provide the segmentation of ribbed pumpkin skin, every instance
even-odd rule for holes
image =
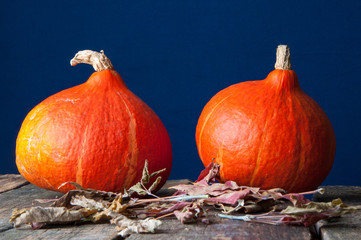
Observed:
[[[330,172],[333,164],[336,148],[336,141],[332,126],[327,116],[318,104],[301,90],[295,71],[277,69],[271,72],[265,80],[244,82],[233,85],[219,92],[207,103],[200,116],[196,129],[196,141],[200,157],[206,167],[213,160],[220,165],[220,181],[233,180],[240,185],[255,186],[266,189],[278,187],[291,192],[298,192],[312,190],[319,186]]]
[[[40,187],[51,190],[65,192],[73,187],[67,185],[58,190],[61,184],[68,181],[76,182],[85,188],[90,188],[100,190],[118,192],[128,188],[140,180],[145,159],[148,159],[150,173],[165,168],[165,172],[161,173],[162,180],[158,188],[165,183],[170,173],[172,161],[172,153],[170,140],[167,131],[159,118],[145,103],[131,92],[126,86],[118,73],[113,70],[104,70],[92,74],[88,81],[80,85],[60,92],[48,98],[35,107],[26,117],[19,132],[16,144],[16,162],[19,172],[30,182]]]

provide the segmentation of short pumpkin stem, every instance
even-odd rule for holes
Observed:
[[[105,70],[111,70],[113,69],[113,65],[112,65],[110,60],[105,56],[103,49],[99,52],[94,51],[90,50],[82,50],[84,51],[79,51],[75,56],[70,62],[71,66],[75,66],[79,63],[84,63],[92,65],[95,70],[97,72]]]
[[[290,50],[287,45],[279,45],[277,49],[276,58],[275,69],[290,70],[291,70]]]

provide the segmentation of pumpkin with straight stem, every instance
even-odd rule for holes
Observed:
[[[296,73],[291,69],[290,54],[288,46],[280,45],[277,50],[277,58],[274,70],[263,80],[242,82],[231,86],[217,93],[205,106],[199,118],[196,130],[196,142],[199,155],[206,167],[212,160],[220,165],[219,180],[223,182],[229,180],[235,181],[240,185],[254,186],[266,189],[278,187],[293,192],[313,190],[322,183],[332,168],[336,149],[336,142],[333,128],[327,116],[318,104],[301,89]]]

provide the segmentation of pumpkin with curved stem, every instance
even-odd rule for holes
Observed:
[[[19,132],[16,144],[16,162],[19,172],[30,182],[40,187],[51,190],[65,192],[72,188],[70,184],[58,189],[61,184],[68,181],[76,182],[85,188],[90,188],[107,191],[119,192],[129,188],[141,179],[143,167],[147,158],[149,165],[149,171],[153,172],[165,168],[167,170],[159,174],[162,178],[157,190],[164,184],[170,173],[172,161],[172,153],[170,140],[167,131],[158,116],[139,98],[129,90],[120,76],[113,68],[111,61],[102,53],[86,50],[78,53],[71,61],[71,65],[86,63],[93,65],[95,71],[85,83],[60,92],[46,99],[29,112],[24,121]]]
[[[322,183],[332,168],[336,149],[335,135],[330,121],[319,105],[301,90],[296,73],[291,68],[289,47],[280,44],[277,51],[276,69],[269,74],[265,80],[244,82],[232,85],[216,94],[205,106],[200,116],[196,129],[196,141],[199,155],[206,167],[214,157],[214,162],[220,164],[219,181],[233,180],[242,185],[270,188],[279,187],[291,192],[307,191],[314,189]]]

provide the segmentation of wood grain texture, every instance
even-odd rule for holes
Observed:
[[[0,175],[0,193],[1,193],[20,187],[29,184],[29,182],[20,175],[18,174],[7,174],[5,175]]]
[[[138,235],[132,235],[127,239],[132,240],[141,240],[145,239],[154,240],[167,240],[171,239],[184,240],[206,240],[204,239],[225,240],[252,239],[272,240],[279,239],[290,239],[301,240],[314,239],[308,229],[303,227],[283,226],[279,226],[260,224],[242,222],[236,220],[220,219],[217,217],[213,216],[209,225],[201,224],[203,223],[191,224],[181,224],[175,219],[169,219],[161,225],[156,234]]]
[[[321,239],[326,240],[359,240],[361,237],[361,212],[357,212],[352,214],[328,220],[322,220],[318,222],[315,226],[317,232]],[[361,205],[361,187],[349,186],[325,186],[325,192],[323,195],[319,194],[315,194],[313,198],[314,201],[325,202],[331,201],[337,198],[341,198],[341,199],[345,205],[353,206],[354,205]]]

